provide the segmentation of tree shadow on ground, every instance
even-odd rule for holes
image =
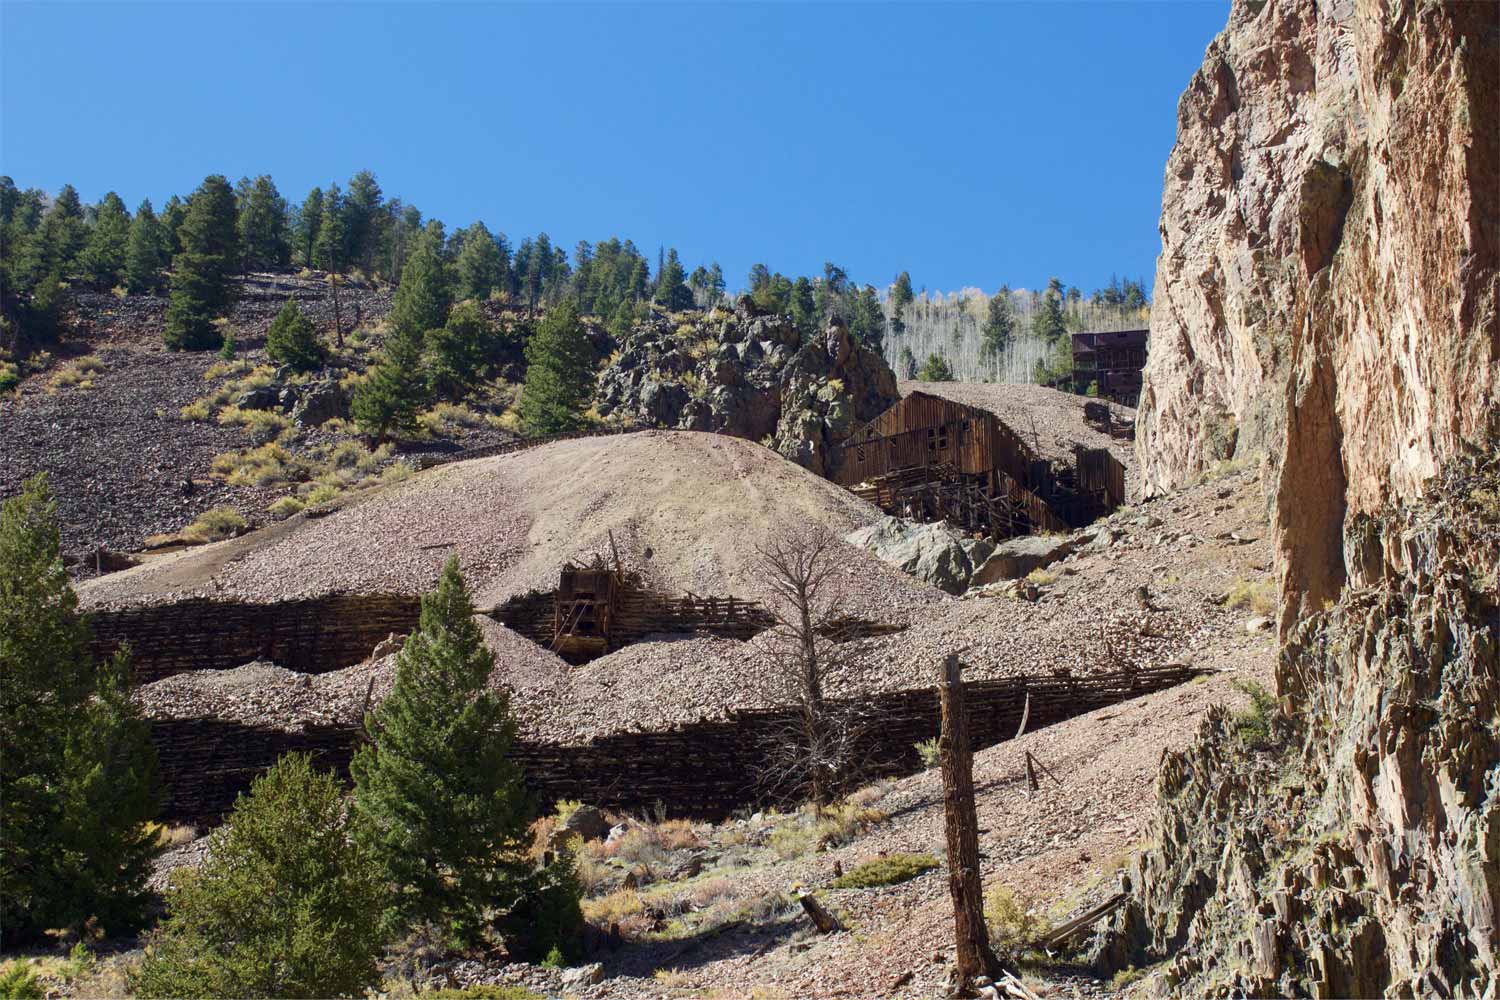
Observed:
[[[695,969],[720,961],[737,958],[756,958],[811,931],[800,909],[772,921],[755,923],[739,921],[680,938],[627,943],[612,952],[607,950],[589,956],[590,960],[602,962],[606,977],[650,978],[657,970],[670,969],[681,971]]]

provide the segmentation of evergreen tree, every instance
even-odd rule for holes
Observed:
[[[344,226],[346,230],[345,261],[361,268],[367,273],[371,272],[381,239],[380,222],[384,217],[381,211],[383,194],[374,174],[365,169],[350,179],[348,194],[343,203]]]
[[[568,300],[548,311],[524,349],[528,365],[519,409],[523,423],[532,434],[548,434],[573,430],[583,425],[582,416],[591,399],[594,377],[594,353],[578,320],[575,306]]]
[[[129,697],[127,658],[96,666],[89,653],[90,637],[61,559],[57,512],[44,475],[38,475],[0,508],[0,803],[0,935],[6,945],[36,938],[51,928],[79,928],[92,916],[109,932],[131,931],[145,914],[145,882],[157,847],[144,825],[155,813],[155,757],[147,728]]]
[[[709,294],[707,305],[713,306],[723,299],[726,287],[723,272],[720,264],[716,261],[711,264],[709,270],[707,288]]]
[[[914,296],[909,272],[903,271],[895,278],[890,296],[893,307],[898,316],[914,301]]]
[[[460,944],[477,940],[488,908],[508,909],[521,896],[525,878],[524,836],[530,817],[520,770],[509,755],[517,732],[506,695],[486,686],[495,659],[485,646],[456,556],[444,568],[436,590],[423,596],[420,624],[398,655],[394,688],[366,723],[373,741],[358,752],[352,764],[357,841],[375,855],[393,892],[386,927],[397,932],[424,922],[442,927]]]
[[[609,323],[610,334],[618,341],[622,342],[629,336],[633,329],[636,319],[635,310],[631,300],[621,300],[611,316]]]
[[[324,196],[321,188],[314,187],[306,197],[298,213],[295,235],[297,248],[303,267],[314,268],[315,254],[315,247],[322,225]]]
[[[1033,319],[1033,332],[1048,343],[1052,343],[1066,333],[1066,319],[1063,306],[1063,292],[1060,280],[1054,277],[1049,280],[1049,285],[1043,296],[1042,302]]]
[[[790,314],[796,327],[804,341],[816,334],[817,320],[815,298],[812,283],[804,276],[799,276],[791,288],[788,305]],[[773,281],[762,288],[769,289],[775,285]]]
[[[223,175],[210,175],[191,198],[187,215],[178,233],[183,249],[174,262],[171,299],[166,318],[165,343],[171,349],[199,350],[219,347],[221,339],[212,322],[231,305],[233,288],[231,281],[239,260],[236,207],[233,192]]]
[[[444,326],[427,332],[426,341],[428,383],[433,394],[459,399],[479,381],[479,373],[496,338],[494,329],[476,302],[466,301],[452,308]]]
[[[170,261],[183,251],[179,230],[187,218],[188,205],[176,195],[171,195],[165,205],[161,217],[161,222],[167,238],[167,256]]]
[[[88,229],[84,219],[81,201],[75,189],[66,183],[59,193],[47,215],[45,223],[49,231],[49,238],[58,263],[65,275],[71,271],[87,243]]]
[[[128,291],[135,294],[156,293],[163,285],[162,273],[167,261],[167,234],[157,219],[149,199],[142,202],[130,224],[125,267],[125,280]]]
[[[212,834],[212,846],[201,869],[179,874],[168,898],[168,918],[151,940],[141,970],[130,985],[138,997],[307,997],[360,996],[380,982],[377,960],[386,940],[379,924],[385,896],[380,869],[368,849],[348,837],[349,811],[340,783],[332,774],[315,770],[307,753],[284,756],[239,797],[227,822]]]
[[[429,331],[444,326],[450,304],[450,283],[447,264],[442,255],[443,240],[440,228],[434,229],[430,226],[417,241],[404,267],[401,282],[393,298],[389,321],[392,328],[413,334],[420,339]]]
[[[684,280],[684,269],[674,247],[667,252],[663,268],[658,277],[657,285],[654,301],[671,311],[682,310],[692,305],[693,297]]]
[[[928,382],[951,381],[955,378],[951,367],[945,358],[939,353],[931,353],[917,375],[918,380]]]
[[[314,246],[314,267],[336,275],[342,273],[346,263],[345,252],[346,234],[341,195],[337,184],[331,184],[323,198],[320,224]]]
[[[903,378],[910,380],[916,377],[918,369],[916,358],[908,346],[902,346],[899,358],[899,367]]]
[[[487,300],[493,291],[499,288],[502,277],[502,267],[499,249],[493,237],[482,222],[477,222],[464,233],[463,244],[456,261],[457,283],[457,299]]]
[[[289,365],[296,371],[305,372],[315,370],[323,364],[326,354],[325,349],[312,323],[300,310],[293,299],[289,298],[271,324],[267,337],[265,347],[268,358],[278,363]]]
[[[290,263],[290,247],[286,216],[288,207],[269,175],[261,175],[252,182],[240,205],[237,226],[246,270],[283,270]]]
[[[398,326],[392,328],[379,358],[366,380],[356,388],[351,401],[351,415],[364,432],[379,441],[385,440],[390,432],[410,430],[416,427],[416,417],[428,400],[426,373],[422,364],[424,338],[422,331]]]
[[[1014,333],[1014,320],[1009,287],[1003,285],[988,302],[986,319],[981,329],[981,356],[987,359],[993,359],[999,357],[1010,343]]]
[[[80,258],[80,267],[86,279],[96,290],[108,290],[123,282],[131,224],[129,214],[123,202],[115,192],[110,191],[96,208],[95,223]]]
[[[849,325],[851,334],[861,343],[876,353],[884,355],[885,320],[876,291],[873,286],[866,284],[858,292],[851,296]]]

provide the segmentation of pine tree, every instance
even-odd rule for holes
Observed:
[[[480,379],[480,372],[496,343],[496,331],[476,302],[466,301],[452,308],[444,326],[427,332],[426,341],[428,383],[432,394],[460,400]]]
[[[131,224],[129,214],[123,202],[115,192],[110,191],[97,206],[94,225],[80,258],[80,267],[87,280],[96,290],[108,290],[121,283],[125,269]]]
[[[928,382],[951,381],[955,378],[952,369],[945,357],[937,353],[931,353],[917,375],[918,380]]]
[[[171,299],[166,318],[165,343],[171,349],[201,350],[220,347],[221,339],[212,321],[227,310],[232,300],[232,276],[238,268],[239,254],[235,197],[227,181],[222,175],[210,175],[190,199],[188,213],[178,233],[183,249],[174,262]]]
[[[398,327],[391,330],[379,359],[373,367],[366,381],[357,387],[351,401],[351,415],[364,432],[380,442],[392,432],[415,429],[417,415],[426,404],[428,397],[427,378],[423,363],[424,338],[422,332]]]
[[[577,317],[576,308],[571,301],[565,301],[548,311],[526,346],[527,371],[519,410],[524,425],[532,434],[548,434],[574,430],[583,425],[583,414],[591,398],[594,379],[594,352]]]
[[[672,311],[678,311],[689,307],[692,303],[693,297],[684,280],[684,270],[676,250],[673,248],[668,250],[663,268],[658,277],[657,285],[654,301]]]
[[[805,341],[816,333],[817,320],[814,290],[811,281],[804,276],[799,276],[791,289],[788,305],[790,314],[797,329]],[[764,288],[769,289],[774,286],[774,282],[769,282]]]
[[[135,294],[156,293],[163,285],[162,272],[166,264],[167,234],[157,219],[149,199],[142,202],[130,224],[125,267],[125,280],[128,291]]]
[[[380,870],[369,851],[348,837],[349,811],[340,783],[332,774],[315,770],[307,753],[285,755],[238,798],[226,823],[215,831],[202,869],[180,874],[168,896],[168,918],[151,940],[141,970],[129,985],[138,997],[306,997],[361,996],[380,981],[377,959],[386,941],[380,927],[380,911],[385,899]]]
[[[1049,285],[1043,296],[1041,306],[1033,318],[1033,332],[1050,344],[1066,333],[1066,319],[1063,306],[1063,289],[1060,280],[1055,277],[1049,279]]]
[[[1002,286],[988,302],[986,319],[981,329],[981,356],[987,359],[994,359],[999,357],[1010,343],[1014,333],[1014,320],[1011,301],[1011,294],[1008,286]]]
[[[346,265],[345,250],[347,241],[341,195],[337,184],[332,184],[324,195],[320,225],[314,246],[314,267],[335,274],[340,274]]]
[[[473,299],[481,301],[489,298],[492,292],[499,288],[502,277],[502,265],[499,249],[492,235],[481,222],[477,222],[464,233],[463,245],[456,262],[457,282],[456,299]]]
[[[181,226],[185,222],[189,206],[178,196],[174,194],[167,201],[161,215],[161,222],[167,238],[167,260],[173,260],[182,250],[180,235]]]
[[[899,365],[902,377],[908,380],[916,378],[918,370],[917,361],[909,346],[903,346],[900,352]]]
[[[64,184],[47,215],[44,223],[50,230],[49,236],[58,263],[64,274],[70,273],[87,243],[88,231],[83,215],[82,205],[76,190],[69,184]]]
[[[447,562],[435,591],[423,596],[419,627],[398,654],[394,687],[366,724],[374,738],[352,761],[357,841],[375,854],[393,891],[386,926],[396,932],[428,921],[447,930],[459,944],[477,939],[487,908],[507,908],[518,899],[524,880],[523,838],[530,816],[519,767],[508,757],[517,732],[506,695],[487,688],[495,656],[486,648],[455,556]]]
[[[852,335],[862,344],[877,354],[884,354],[885,320],[876,291],[872,285],[865,284],[858,292],[851,296],[849,329]]]
[[[383,193],[373,173],[365,169],[350,179],[348,194],[342,205],[346,232],[345,261],[362,269],[367,273],[371,271],[380,243],[380,223],[383,217],[381,210]]]
[[[306,197],[298,213],[295,231],[296,247],[302,266],[309,268],[314,266],[315,254],[314,249],[322,225],[324,196],[321,188],[314,187]]]
[[[450,303],[450,283],[447,265],[443,258],[441,229],[434,230],[429,227],[418,239],[404,267],[400,284],[393,298],[389,321],[392,328],[423,337],[427,331],[441,327],[445,323]]]
[[[131,931],[145,914],[145,880],[157,847],[144,825],[155,813],[155,756],[146,727],[129,697],[127,659],[96,666],[89,653],[90,637],[61,559],[57,512],[44,475],[38,475],[0,509],[0,803],[0,932],[6,945],[37,937],[50,928],[77,928],[93,916],[111,933]]]
[[[241,204],[237,224],[246,270],[283,270],[290,263],[290,247],[286,220],[287,206],[269,175],[260,175],[251,185]]]
[[[271,360],[288,365],[298,372],[307,372],[319,368],[324,362],[326,351],[312,323],[300,310],[293,299],[289,298],[273,321],[268,332],[265,347],[267,355]]]

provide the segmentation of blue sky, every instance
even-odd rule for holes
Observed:
[[[717,258],[734,288],[756,260],[788,274],[819,273],[825,259],[840,263],[857,280],[882,285],[905,268],[920,288],[1040,286],[1051,273],[1088,291],[1118,273],[1149,277],[1160,244],[1156,226],[1165,160],[1174,137],[1176,101],[1227,17],[1228,1],[804,6],[373,4],[31,4],[0,0],[0,169],[22,186],[54,190],[69,181],[91,202],[113,188],[130,204],[192,190],[206,173],[271,174],[287,198],[369,167],[386,190],[454,227],[479,219],[513,238],[545,230],[561,246],[619,234],[653,255],[658,244],[676,245],[688,267]]]

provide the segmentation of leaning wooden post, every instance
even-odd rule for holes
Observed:
[[[978,850],[977,820],[972,777],[972,757],[967,730],[963,686],[957,654],[950,654],[944,659],[939,679],[941,710],[940,756],[944,793],[945,819],[950,891],[954,904],[957,959],[957,988],[961,994],[969,990],[975,979],[981,976],[993,978],[1000,970],[989,943],[983,912],[983,893]]]

